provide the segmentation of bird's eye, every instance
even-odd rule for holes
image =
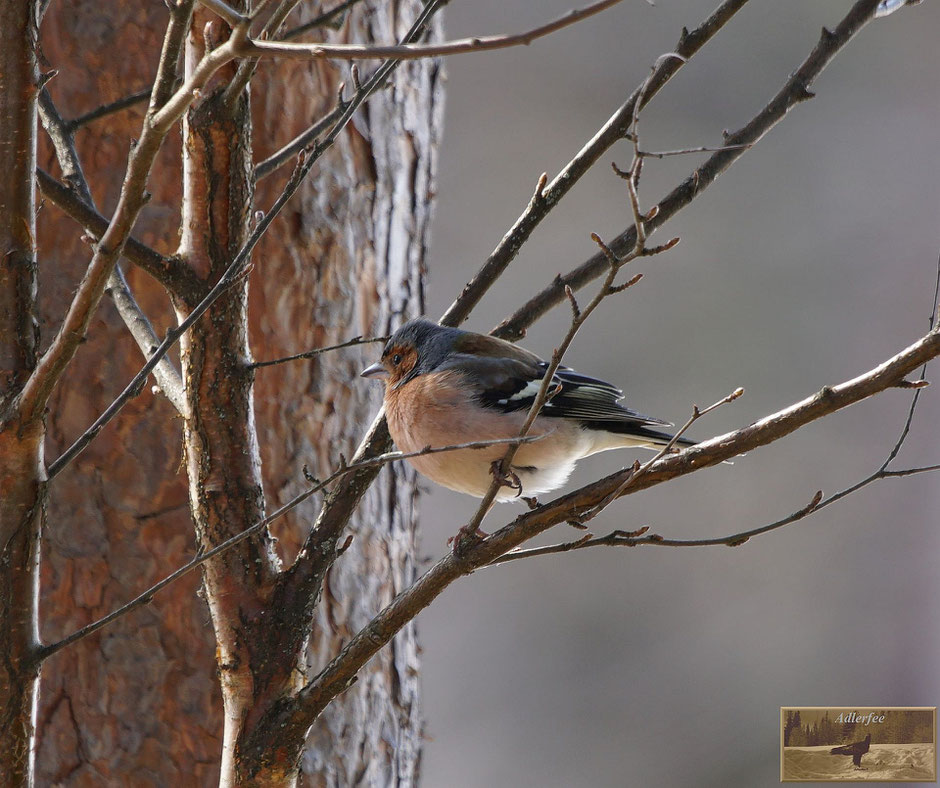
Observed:
[[[393,365],[398,365],[402,360],[402,355],[397,353],[393,355],[392,360]]]

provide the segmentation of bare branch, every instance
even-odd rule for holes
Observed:
[[[344,0],[344,1],[307,22],[289,30],[282,36],[282,40],[287,41],[295,38],[310,30],[317,29],[323,27],[338,27],[342,22],[344,13],[362,0]]]
[[[256,181],[265,178],[295,157],[297,153],[315,141],[317,137],[333,124],[342,114],[345,110],[346,102],[342,101],[340,95],[340,99],[332,110],[318,120],[303,132],[267,158],[257,164],[254,171]]]
[[[128,237],[122,252],[123,256],[146,272],[175,295],[193,291],[201,284],[195,274],[177,258],[165,256],[132,237]],[[37,169],[38,184],[43,195],[80,225],[90,237],[97,241],[108,228],[108,220],[71,190],[42,169]]]
[[[146,360],[160,346],[160,340],[148,318],[135,300],[119,264],[116,264],[109,277],[105,291],[110,294],[119,314]],[[188,419],[190,411],[183,381],[180,373],[169,359],[164,356],[154,368],[153,375],[158,387],[181,416]]]
[[[312,58],[353,59],[391,58],[396,59],[414,59],[493,50],[528,45],[539,39],[618,4],[622,0],[601,0],[581,9],[576,9],[554,21],[518,34],[476,37],[432,44],[403,44],[387,46],[344,44],[271,42],[246,39],[239,47],[239,55],[253,57],[274,57],[308,59]]]
[[[625,480],[602,501],[596,506],[577,517],[576,522],[582,524],[592,519],[618,498],[660,459],[673,451],[678,441],[697,420],[721,406],[732,402],[744,395],[744,388],[738,387],[730,394],[702,410],[695,406],[690,417],[664,446],[649,460],[641,466],[633,468]]]
[[[345,689],[365,663],[405,625],[458,578],[492,562],[523,542],[568,519],[572,514],[595,506],[622,483],[624,472],[619,472],[523,514],[485,540],[469,547],[463,555],[447,554],[410,587],[401,593],[355,636],[319,675],[304,687],[295,701],[271,712],[272,721],[290,730],[305,730],[337,695]],[[819,393],[742,429],[712,439],[675,455],[664,457],[626,495],[696,471],[774,441],[819,418],[887,389],[928,360],[940,354],[940,334],[934,329],[928,335],[877,367],[854,379],[834,387],[826,387]]]
[[[99,303],[112,271],[132,230],[140,211],[147,200],[145,189],[150,170],[170,126],[161,127],[156,118],[165,112],[165,108],[155,113],[148,113],[144,121],[140,139],[130,154],[120,197],[112,219],[96,247],[91,261],[55,337],[39,361],[22,390],[18,403],[23,419],[30,422],[42,413],[49,398],[84,338],[91,317]],[[164,90],[164,82],[174,79],[168,61],[173,52],[177,53],[187,30],[190,10],[186,2],[172,8],[164,42],[164,57],[158,70],[158,81],[151,98],[151,107]]]
[[[73,133],[58,112],[48,91],[44,89],[40,93],[39,107],[43,125],[51,140],[64,177],[81,199],[95,211],[94,200],[83,172],[75,145]],[[152,325],[136,301],[125,279],[119,263],[115,263],[107,282],[106,291],[110,293],[119,314],[146,359],[160,343]],[[154,369],[154,379],[179,414],[188,415],[188,408],[181,376],[169,359],[164,358]]]
[[[177,70],[186,35],[190,26],[195,0],[178,0],[173,3],[167,3],[170,13],[170,19],[163,45],[156,75],[151,92],[149,107],[151,111],[160,109],[177,88]]]
[[[317,480],[305,474],[312,485],[272,513],[209,550],[198,554],[191,560],[148,588],[133,599],[115,610],[54,643],[43,646],[38,656],[39,662],[72,644],[90,635],[136,609],[150,603],[154,595],[194,569],[212,559],[217,557],[266,527],[308,499],[345,475],[364,468],[380,468],[389,463],[420,456],[461,450],[487,448],[496,445],[529,443],[541,440],[544,436],[523,437],[485,440],[437,447],[428,446],[415,452],[391,452],[349,465],[341,456],[340,467],[324,480]]]
[[[72,132],[96,120],[118,112],[149,100],[151,93],[151,87],[142,90],[96,108],[73,119],[66,122],[67,129]]]
[[[458,297],[445,312],[440,321],[442,325],[456,326],[463,322],[490,287],[506,269],[535,229],[555,206],[608,149],[628,133],[636,104],[644,87],[645,104],[649,102],[678,71],[685,62],[696,54],[746,4],[747,0],[725,0],[705,21],[691,32],[684,30],[675,50],[685,61],[674,58],[661,63],[653,79],[644,81],[552,181],[547,187],[542,179],[529,204]],[[524,329],[513,338],[518,339],[524,335]]]
[[[349,347],[365,344],[383,342],[387,341],[389,337],[372,337],[366,338],[358,336],[341,343],[330,346],[318,348],[312,350],[282,358],[272,360],[255,362],[250,365],[254,368],[259,368],[277,365],[298,360],[305,360],[313,358],[321,354]]]
[[[226,3],[222,0],[198,0],[201,5],[215,13],[232,27],[244,25],[250,21],[248,17],[245,16]]]
[[[726,137],[724,150],[713,154],[683,182],[658,203],[659,213],[646,224],[650,231],[657,229],[704,191],[747,150],[779,122],[796,105],[812,97],[808,90],[825,68],[859,31],[873,19],[877,0],[858,0],[832,33],[826,31],[812,51],[772,100],[740,130]],[[542,291],[518,309],[494,330],[494,334],[505,339],[516,340],[524,336],[526,328],[564,298],[565,284],[576,291],[606,271],[606,260],[602,254],[597,254],[563,276],[558,276]],[[620,253],[633,247],[636,239],[634,228],[628,228],[609,244],[614,252]],[[681,40],[675,52],[687,57]],[[657,83],[654,79],[650,84],[650,92]]]
[[[256,71],[258,59],[252,58],[241,62],[234,77],[226,88],[223,101],[230,106],[247,86]],[[268,39],[276,35],[286,18],[301,0],[281,0],[277,8],[266,22],[259,36],[264,39]],[[257,17],[261,9],[256,7],[253,12],[253,16]]]
[[[219,280],[177,327],[169,331],[163,341],[147,362],[116,399],[74,443],[47,468],[50,479],[57,474],[87,446],[107,423],[111,421],[130,399],[138,394],[155,365],[164,357],[187,329],[200,318],[233,282],[243,275],[253,249],[287,202],[291,198],[317,161],[332,145],[370,93],[366,85],[352,98],[332,129],[310,151],[299,157],[298,164],[281,193],[266,213],[262,217],[243,246]],[[442,4],[442,0],[431,0],[418,16],[403,40],[419,35],[430,18]],[[396,66],[397,61],[390,61],[377,71],[370,83],[380,84]],[[172,104],[170,99],[161,112]],[[359,471],[366,474],[372,469]]]
[[[668,157],[708,152],[713,153],[723,152],[733,150],[742,150],[751,147],[752,143],[747,144],[735,145],[729,145],[717,147],[701,147],[653,152],[638,150],[638,155],[644,158],[653,158],[662,159]]]

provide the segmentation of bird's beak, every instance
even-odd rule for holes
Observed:
[[[362,370],[360,376],[365,378],[378,377],[384,378],[388,376],[388,372],[380,362],[377,362]]]

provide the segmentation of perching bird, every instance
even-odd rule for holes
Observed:
[[[858,741],[850,744],[837,747],[831,749],[830,754],[837,755],[851,756],[855,767],[861,768],[861,757],[868,752],[870,748],[871,734],[869,733],[864,740]]]
[[[398,448],[406,453],[434,447],[517,436],[549,365],[533,353],[503,340],[454,328],[443,327],[420,317],[401,326],[387,342],[380,360],[361,372],[362,377],[385,377],[385,408],[389,430]],[[672,426],[667,422],[641,414],[618,404],[624,393],[611,384],[560,366],[552,380],[553,393],[535,420],[528,434],[542,436],[541,440],[520,444],[511,464],[511,484],[498,490],[497,500],[509,500],[520,495],[533,496],[556,489],[567,480],[577,460],[602,451],[626,447],[654,447],[666,445],[673,437],[652,427]],[[493,479],[493,463],[504,456],[508,446],[500,444],[484,448],[457,450],[415,457],[409,460],[420,472],[444,487],[483,498]],[[676,442],[687,447],[695,443],[681,438]]]

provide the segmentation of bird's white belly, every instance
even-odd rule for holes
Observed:
[[[534,496],[556,489],[566,482],[578,458],[592,452],[593,441],[577,423],[558,419],[542,419],[530,434],[543,436],[538,441],[520,445],[512,462],[512,469],[523,486],[521,491],[503,486],[497,494],[497,501],[510,501],[521,495]],[[481,417],[479,411],[442,404],[425,410],[406,423],[389,415],[389,427],[398,448],[405,452],[419,451],[428,446],[435,447],[518,436],[526,414],[502,414],[499,422]],[[408,460],[421,473],[442,486],[477,497],[484,497],[493,479],[492,464],[504,456],[507,445],[494,445],[477,449],[463,449],[415,457]]]

